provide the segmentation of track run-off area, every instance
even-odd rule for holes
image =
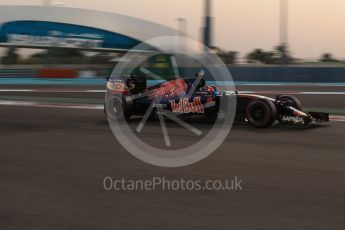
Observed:
[[[103,114],[104,85],[26,84],[2,84],[0,88],[0,203],[0,226],[12,226],[8,229],[36,229],[42,227],[52,229],[158,229],[164,223],[164,229],[231,229],[232,225],[239,229],[345,229],[345,186],[344,182],[345,146],[345,85],[239,85],[236,90],[270,96],[292,94],[298,96],[306,109],[331,113],[331,123],[304,129],[275,125],[269,129],[259,130],[244,124],[235,124],[224,143],[209,157],[193,165],[180,168],[162,168],[149,165],[133,157],[114,137]],[[103,179],[108,176],[113,178],[146,179],[159,176],[171,179],[220,180],[237,177],[243,181],[243,191],[106,191],[103,187]],[[139,135],[149,144],[158,145],[164,142],[158,120],[147,123],[146,131]],[[168,129],[173,143],[186,144],[195,142],[195,138],[190,134],[185,135],[182,126],[171,124]],[[198,129],[207,131],[207,125],[197,123]]]

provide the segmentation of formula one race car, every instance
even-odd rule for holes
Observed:
[[[105,107],[105,112],[110,119],[115,118],[119,118],[130,119],[131,115],[144,116],[149,109],[152,114],[157,113],[157,108],[150,108],[154,105],[159,105],[159,108],[173,113],[177,116],[186,116],[203,115],[206,117],[217,117],[220,111],[219,108],[220,99],[226,97],[235,97],[237,101],[236,106],[236,114],[235,119],[238,121],[244,121],[257,128],[265,128],[269,127],[276,121],[285,124],[299,126],[308,126],[312,124],[327,122],[329,121],[329,115],[325,113],[313,112],[303,112],[301,103],[296,97],[287,95],[277,96],[275,99],[258,95],[246,94],[242,94],[237,92],[229,93],[220,90],[215,86],[206,85],[205,80],[196,78],[181,78],[163,82],[147,88],[147,79],[143,76],[122,76],[115,78],[109,78],[107,81],[107,95]],[[190,95],[189,96],[189,92],[194,92]]]

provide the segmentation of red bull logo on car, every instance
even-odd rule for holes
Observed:
[[[193,100],[193,102],[190,102],[188,98],[184,98],[179,101],[179,103],[176,103],[175,100],[172,100],[171,102],[171,106],[172,112],[177,113],[205,113],[204,107],[202,106],[201,99],[200,97],[195,97]]]

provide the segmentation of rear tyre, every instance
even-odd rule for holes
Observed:
[[[273,124],[277,117],[277,111],[276,107],[272,101],[267,100],[263,99],[258,99],[260,100],[255,100],[249,103],[246,110],[246,117],[250,125],[251,125],[257,128],[267,128],[271,126]]]
[[[115,96],[106,101],[105,112],[107,118],[114,120],[129,120],[132,115],[132,108],[131,103],[127,102],[126,101],[125,99],[120,97]]]
[[[278,100],[284,102],[289,106],[293,107],[298,110],[302,110],[302,104],[298,98],[294,96],[286,95],[282,95],[284,96],[280,96],[279,95]]]

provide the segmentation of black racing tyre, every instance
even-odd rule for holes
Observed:
[[[132,103],[128,102],[123,98],[121,97],[116,96],[109,98],[106,103],[104,110],[107,117],[108,118],[114,120],[129,120],[133,113],[132,108]],[[106,110],[109,109],[109,111]]]
[[[302,104],[298,98],[294,96],[287,95],[283,95],[278,97],[278,100],[284,102],[289,106],[291,106],[298,110],[302,110]]]
[[[259,100],[255,100],[251,101],[247,107],[246,112],[246,117],[250,125],[251,125],[257,128],[267,128],[271,126],[273,124],[277,117],[277,110],[275,105],[272,101],[264,99],[257,99]]]

